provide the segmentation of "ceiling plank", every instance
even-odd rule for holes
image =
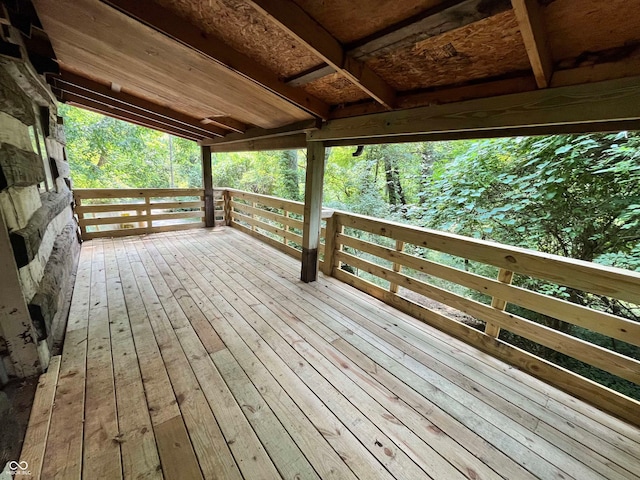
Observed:
[[[395,90],[364,63],[348,56],[340,42],[336,39],[294,2],[290,0],[247,0],[247,2],[292,36],[304,44],[330,66],[348,79],[366,93],[387,108],[392,109],[395,104]]]
[[[203,136],[225,136],[229,131],[213,125],[203,125],[198,120],[165,107],[160,106],[141,98],[122,92],[116,92],[106,86],[91,80],[63,70],[61,77],[50,76],[49,81],[62,90],[85,96],[91,94],[94,100],[105,102],[115,107],[119,107],[137,114],[151,118],[156,118],[159,122],[166,121],[172,124],[186,126],[193,130],[201,131]]]
[[[453,140],[463,132],[491,132],[498,137],[504,129],[509,129],[515,135],[532,127],[545,127],[545,133],[553,134],[559,125],[585,125],[587,130],[589,124],[623,121],[640,126],[640,83],[638,77],[633,77],[604,82],[548,89],[440,105],[333,120],[329,121],[320,130],[309,132],[308,137],[310,141],[321,141],[409,135],[424,133],[450,133]]]
[[[537,84],[539,88],[547,88],[550,83],[553,72],[553,62],[545,26],[542,16],[541,7],[537,0],[511,0],[525,46]]]
[[[247,130],[244,134],[230,134],[222,138],[214,139],[205,139],[199,143],[203,146],[228,145],[245,142],[251,140],[260,140],[290,136],[298,134],[305,134],[317,130],[320,126],[319,122],[313,121],[303,121],[278,128],[270,129],[255,128]]]
[[[265,69],[252,59],[228,46],[220,39],[200,31],[195,27],[187,22],[180,19],[167,9],[150,0],[103,0],[103,2],[116,8],[126,14],[181,43],[267,89],[308,112],[323,119],[328,118],[329,106],[301,89],[289,86],[282,81],[273,73]]]
[[[174,129],[170,127],[145,118],[123,112],[116,112],[101,104],[86,98],[65,92],[61,92],[62,101],[70,105],[93,111],[100,114],[159,131],[190,140],[195,141],[200,141],[203,137],[194,133],[190,133],[180,130]]]

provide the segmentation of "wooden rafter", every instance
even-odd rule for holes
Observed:
[[[531,66],[539,88],[547,88],[550,83],[553,72],[553,61],[546,33],[546,30],[542,16],[541,8],[537,0],[511,0]]]
[[[496,0],[490,3],[483,0],[447,0],[408,19],[404,20],[370,36],[346,46],[346,55],[350,56],[361,61],[380,55],[392,49],[399,49],[434,36],[440,35],[505,11],[511,8],[510,0]],[[333,73],[335,69],[328,65],[319,66],[288,79],[287,84],[294,86],[301,86]]]
[[[347,55],[341,43],[336,39],[295,3],[290,0],[248,0],[246,1],[292,36],[304,44],[332,68],[341,74],[370,96],[387,108],[393,108],[395,103],[395,90],[361,61]]]
[[[173,128],[169,126],[161,124],[147,118],[134,115],[122,112],[115,112],[104,105],[86,98],[61,91],[61,98],[64,103],[82,108],[107,116],[145,127],[153,129],[179,137],[195,141],[199,141],[202,137],[192,132],[187,132]]]
[[[251,140],[260,140],[271,139],[281,137],[286,137],[298,134],[305,134],[309,132],[317,130],[320,126],[319,122],[313,121],[303,121],[277,128],[271,129],[254,128],[248,130],[243,134],[229,134],[222,138],[214,139],[206,139],[200,142],[201,145],[213,146],[222,144],[229,145],[237,143],[244,143]]]
[[[197,132],[201,137],[220,136],[226,135],[229,131],[213,125],[206,125],[201,123],[196,119],[162,106],[157,105],[138,97],[121,92],[116,92],[106,86],[80,76],[64,71],[62,77],[49,77],[49,81],[59,90],[87,98],[110,107],[114,110],[126,112],[177,128]]]
[[[262,67],[249,57],[233,49],[218,38],[200,31],[189,23],[176,17],[173,12],[159,5],[151,0],[103,0],[103,2],[116,8],[122,12],[209,58],[267,89],[302,109],[322,119],[328,118],[329,106],[301,89],[290,86],[282,81],[273,73]]]

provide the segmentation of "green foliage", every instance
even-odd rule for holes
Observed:
[[[79,188],[166,188],[171,186],[171,164],[173,163],[174,187],[198,187],[202,186],[201,165],[199,148],[194,142],[173,137],[171,153],[169,147],[169,135],[70,106],[60,105],[60,111],[65,119],[65,131],[67,139],[67,151],[74,185]]]

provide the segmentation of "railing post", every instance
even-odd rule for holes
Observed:
[[[307,164],[306,171],[304,217],[303,222],[302,257],[301,276],[301,281],[309,283],[317,280],[318,264],[318,249],[320,242],[321,217],[325,159],[325,145],[321,142],[307,142]]]
[[[205,213],[204,218],[206,227],[215,227],[215,211],[213,187],[211,157],[211,146],[201,146],[202,162],[202,168],[204,192],[204,207]]]
[[[337,232],[342,228],[335,212],[331,216],[326,216],[325,237],[325,249],[323,267],[323,271],[324,275],[331,276],[333,275],[333,270],[335,262],[336,238]]]
[[[290,226],[287,224],[285,224],[284,227],[285,232],[289,232],[290,230]],[[285,245],[289,245],[289,241],[287,237],[283,237],[284,243]],[[286,218],[289,218],[289,211],[285,210],[284,211],[283,213]]]
[[[226,226],[231,226],[232,221],[231,216],[231,192],[225,189],[223,193],[224,207],[224,221]]]
[[[145,209],[147,217],[146,224],[148,232],[149,231],[151,231],[152,225],[152,214],[151,203],[149,195],[145,195],[145,204],[146,208]],[[140,211],[137,212],[140,213]]]
[[[401,252],[403,251],[404,247],[404,242],[400,240],[396,240],[396,251]],[[399,288],[399,286],[398,285],[394,283],[390,283],[389,290],[393,293],[397,293]],[[394,262],[392,267],[394,272],[398,272],[399,273],[401,271],[402,265]]]
[[[257,202],[251,202],[251,204],[253,208],[257,208]],[[256,225],[254,224],[253,223],[251,227],[252,231],[256,231]],[[252,211],[251,216],[251,218],[254,219],[256,218],[255,212],[254,214]]]
[[[503,283],[510,284],[513,278],[514,272],[512,271],[501,268],[498,273],[497,280]],[[499,337],[500,330],[499,326],[491,322],[486,322],[485,329],[485,333],[495,338]],[[503,300],[493,296],[491,305],[492,307],[502,311],[506,309],[507,302]]]

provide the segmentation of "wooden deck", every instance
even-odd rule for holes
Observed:
[[[235,229],[219,228],[90,241],[84,243],[61,365],[43,376],[22,457],[36,476],[42,466],[42,478],[249,479],[413,479],[640,478],[640,430],[616,419],[403,314],[334,279],[324,277],[312,285],[299,282],[299,263]]]

